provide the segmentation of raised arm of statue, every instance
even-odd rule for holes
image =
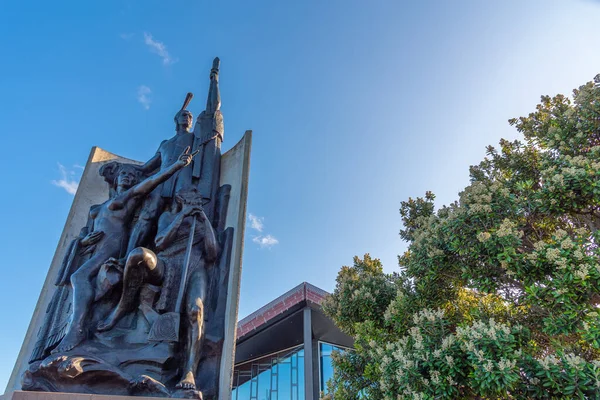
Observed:
[[[146,196],[159,185],[168,179],[178,171],[191,163],[192,159],[199,151],[190,154],[190,147],[188,146],[182,153],[177,161],[167,168],[157,173],[131,188],[131,189],[127,191],[128,197],[139,196]]]

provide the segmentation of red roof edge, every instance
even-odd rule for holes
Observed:
[[[238,339],[257,329],[268,321],[275,318],[289,309],[303,301],[311,302],[320,305],[321,303],[329,293],[307,282],[304,282],[290,290],[249,315],[238,322],[237,335]]]

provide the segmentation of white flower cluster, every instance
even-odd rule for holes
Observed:
[[[489,338],[492,340],[496,340],[499,332],[509,335],[511,331],[507,325],[501,323],[497,323],[494,319],[490,319],[487,323],[480,321],[474,322],[471,326],[465,327],[458,327],[456,331],[456,336],[467,344],[467,346],[472,348],[472,346],[468,346],[468,344],[473,343],[473,340],[479,340],[485,337]]]
[[[561,174],[556,174],[551,177],[552,182],[560,186],[564,186],[564,176]]]
[[[413,245],[417,246],[421,245],[423,241],[429,237],[430,230],[435,226],[439,219],[435,214],[426,217],[422,217],[418,218],[416,222],[421,227],[415,231],[414,236]]]
[[[548,248],[546,251],[546,257],[550,262],[554,262],[560,258],[560,250],[556,248]]]
[[[432,370],[431,372],[430,370],[431,381],[435,384],[439,384],[440,382],[440,372],[438,371]]]
[[[493,194],[502,196],[503,197],[509,197],[510,195],[510,190],[503,185],[503,184],[498,181],[493,181],[489,187],[489,189]]]
[[[580,265],[578,269],[574,271],[574,275],[580,279],[583,280],[587,279],[589,276],[589,266],[586,264],[582,264],[584,265]]]
[[[413,315],[413,321],[415,325],[420,325],[423,321],[435,322],[436,320],[440,320],[444,318],[444,310],[439,308],[435,311],[426,308],[418,312]]]
[[[467,187],[460,195],[461,204],[467,207],[469,214],[484,213],[491,213],[492,209],[491,205],[492,199],[492,195],[488,187],[483,182],[475,182]]]
[[[572,236],[563,229],[557,229],[553,235],[554,243],[548,243],[541,241],[534,243],[534,250],[525,257],[531,262],[536,263],[540,256],[544,256],[547,261],[555,265],[559,271],[556,276],[558,278],[567,270],[571,272],[574,276],[583,281],[589,278],[591,272],[600,274],[600,265],[596,261],[596,257],[591,257],[582,245],[577,243],[581,239],[588,239],[590,234],[587,228],[579,228],[574,230],[574,235]],[[566,290],[556,289],[556,294],[566,293]]]
[[[538,360],[539,364],[541,365],[544,370],[549,370],[551,366],[555,366],[560,365],[560,359],[559,359],[553,355],[548,355]]]
[[[442,341],[442,349],[445,350],[449,349],[456,341],[456,337],[453,335],[449,335],[445,337],[444,337]]]
[[[573,241],[568,237],[561,242],[561,248],[565,250],[567,250],[573,248],[575,244],[574,245]]]
[[[513,352],[514,358],[501,357],[499,360],[492,359],[488,359],[489,354],[479,347],[480,343],[484,343],[488,339],[496,341],[502,335],[508,335],[512,332],[509,326],[502,323],[498,323],[491,318],[487,323],[480,321],[476,321],[470,326],[457,328],[456,334],[461,343],[461,348],[472,355],[481,368],[487,372],[491,373],[496,370],[501,372],[515,370],[516,366],[516,361],[519,353]]]
[[[409,329],[409,334],[396,341],[384,344],[379,344],[378,348],[373,352],[381,361],[379,366],[381,373],[380,387],[383,392],[402,393],[398,398],[404,398],[408,399],[417,398],[422,395],[426,397],[430,395],[421,393],[423,389],[427,392],[431,384],[438,385],[445,383],[452,385],[457,384],[452,376],[446,376],[438,368],[429,370],[426,374],[419,376],[418,382],[414,382],[415,368],[421,368],[426,365],[431,365],[434,359],[438,360],[435,365],[441,367],[439,362],[446,363],[447,367],[442,367],[441,370],[449,370],[455,363],[454,357],[446,353],[457,339],[451,334],[442,339],[441,348],[425,348],[423,332],[419,326],[415,326]],[[444,313],[442,309],[434,310],[425,309],[413,315],[413,319],[416,324],[427,324],[438,321],[444,317]]]
[[[517,224],[513,222],[509,219],[505,218],[500,225],[497,231],[496,230],[496,235],[499,237],[504,237],[512,235],[519,237],[519,238],[523,236],[523,232],[515,230],[514,228],[516,228]]]
[[[481,232],[477,235],[477,239],[481,242],[485,242],[491,238],[491,234],[487,232]]]
[[[537,361],[544,370],[549,370],[553,366],[560,366],[564,367],[567,366],[577,371],[582,371],[587,364],[586,360],[574,354],[565,354],[562,359],[555,356],[551,354],[544,357]],[[594,361],[591,363],[595,366],[600,366],[600,362]]]
[[[414,342],[413,347],[418,350],[422,350],[423,348],[423,337],[420,331],[420,327],[413,327],[409,329],[409,333]]]
[[[487,361],[484,365],[484,369],[489,373],[493,372],[494,369],[494,365],[492,361],[491,360],[487,360]],[[482,360],[481,360],[479,361],[484,361]]]
[[[367,300],[373,302],[375,301],[375,297],[373,295],[366,286],[362,286],[354,290],[351,296],[351,300]]]
[[[429,258],[434,258],[438,256],[444,255],[444,252],[441,250],[437,248],[430,247],[430,248],[427,255],[428,255]]]
[[[384,320],[388,322],[392,320],[392,318],[396,315],[397,307],[397,303],[396,301],[392,301],[388,307],[387,307],[385,312],[384,313]]]
[[[586,361],[582,358],[576,355],[572,354],[566,354],[564,357],[566,363],[572,368],[578,371],[580,371],[585,367],[586,363]]]
[[[597,171],[600,170],[600,161],[592,161],[589,156],[583,156],[581,155],[577,156],[573,156],[567,155],[563,158],[574,167],[567,167],[562,169],[563,173],[566,173],[571,175],[582,174],[586,173],[586,169],[589,169]],[[591,148],[593,149],[600,148],[600,146],[595,146]]]
[[[511,370],[515,368],[516,366],[516,360],[509,360],[504,358],[500,358],[502,359],[498,362],[498,368],[500,371]]]
[[[569,165],[558,168],[554,165],[546,168],[541,171],[541,175],[544,186],[548,191],[553,192],[558,189],[564,189],[572,186],[567,184],[568,181],[576,181],[589,176],[594,176],[600,174],[600,160],[595,162],[592,158],[594,153],[592,152],[585,156],[575,156],[565,155],[559,159],[560,163]],[[568,191],[567,195],[571,198],[576,198],[576,193]],[[555,204],[557,199],[551,199],[551,203]],[[564,146],[564,141],[561,145]]]
[[[554,237],[559,241],[564,238],[567,237],[568,234],[567,233],[565,230],[559,228],[559,229],[556,230],[554,234]]]

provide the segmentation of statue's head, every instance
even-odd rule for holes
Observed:
[[[188,110],[184,109],[182,110],[181,110],[175,115],[174,119],[176,126],[176,131],[179,131],[182,127],[185,131],[189,132],[192,126],[193,119],[193,115]]]
[[[133,166],[129,164],[122,164],[120,168],[116,177],[116,187],[122,187],[123,189],[127,189],[135,185],[139,182],[139,170]]]
[[[111,190],[116,190],[120,187],[123,191],[135,185],[140,181],[141,176],[141,172],[135,165],[122,163],[113,161],[103,165],[100,169],[100,174],[110,186]]]

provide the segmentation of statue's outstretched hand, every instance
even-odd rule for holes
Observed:
[[[190,154],[190,146],[188,146],[182,153],[177,161],[183,168],[191,163],[193,157],[198,154],[200,150],[198,150]]]

